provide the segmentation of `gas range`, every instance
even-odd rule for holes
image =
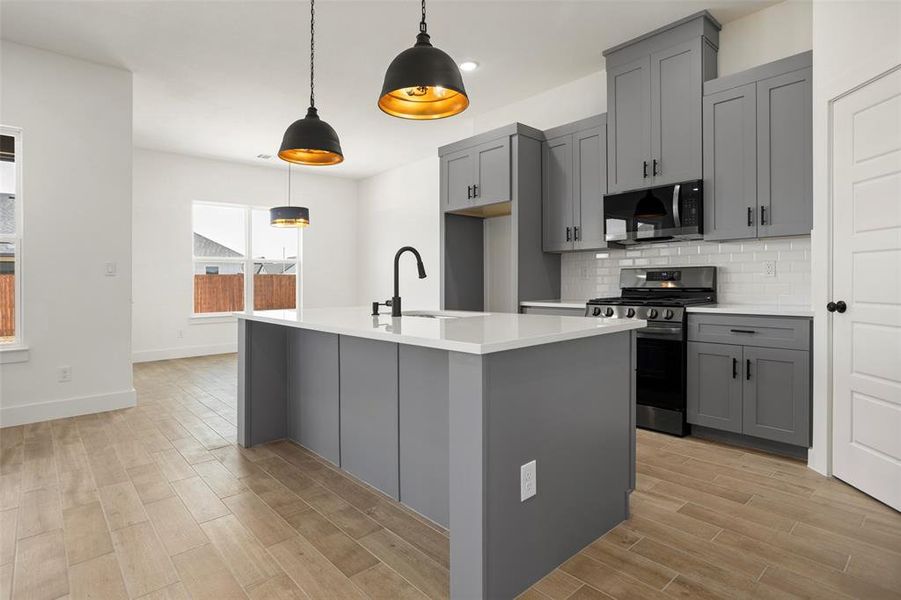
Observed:
[[[686,435],[690,430],[686,417],[687,344],[686,310],[689,305],[716,303],[716,267],[681,267],[669,269],[635,268],[622,269],[620,273],[621,297],[590,299],[586,305],[585,316],[647,320],[647,326],[636,330],[636,363],[635,367],[636,421],[638,427],[679,435]]]

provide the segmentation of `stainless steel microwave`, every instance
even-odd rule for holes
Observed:
[[[701,239],[703,235],[703,181],[698,180],[622,193],[605,195],[604,208],[606,239],[608,243],[627,245],[642,243]]]

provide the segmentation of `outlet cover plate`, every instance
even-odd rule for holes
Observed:
[[[763,266],[764,264],[764,277],[776,277],[776,261],[764,261]]]
[[[521,466],[521,503],[537,494],[536,461],[534,460]]]

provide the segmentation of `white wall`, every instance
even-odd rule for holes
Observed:
[[[812,3],[808,0],[788,0],[725,24],[720,33],[720,45],[718,55],[718,71],[720,76],[729,75],[755,66],[812,49]]]
[[[191,206],[194,200],[242,204],[268,208],[285,203],[287,178],[285,170],[136,149],[134,161],[134,359],[138,361],[236,351],[236,327],[234,319],[193,319]],[[357,300],[357,182],[350,180],[295,171],[293,175],[293,203],[308,206],[311,214],[311,226],[303,231],[301,291],[304,307],[352,305]]]
[[[29,360],[0,366],[0,423],[5,426],[129,406],[135,404],[131,363],[131,302],[132,78],[129,72],[3,41],[0,47],[0,123],[23,129],[23,169],[24,241],[23,246],[24,340],[29,348]],[[58,384],[58,367],[71,366],[72,381]],[[115,261],[119,275],[106,277],[104,264]]]
[[[412,256],[405,256],[401,259],[400,274],[400,291],[406,308],[435,309],[439,307],[440,286],[439,267],[439,161],[437,155],[360,181],[359,189],[359,233],[358,242],[359,304],[368,306],[372,301],[384,301],[393,295],[393,259],[396,252],[402,245],[412,245],[421,252],[428,278],[419,280]]]
[[[812,298],[816,316],[814,322],[814,390],[813,449],[809,456],[809,466],[825,474],[831,473],[831,422],[832,418],[831,359],[832,352],[831,319],[824,306],[831,298],[832,283],[830,171],[829,167],[830,123],[830,103],[840,95],[901,64],[901,2],[814,2],[813,13],[813,114],[814,228],[812,238]]]

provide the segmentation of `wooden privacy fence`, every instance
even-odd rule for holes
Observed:
[[[0,338],[11,337],[15,335],[15,274],[0,274]]]
[[[201,313],[243,311],[244,307],[244,274],[228,274],[216,275],[194,274],[194,313]],[[256,274],[254,278],[254,310],[291,309],[296,307],[295,296],[296,276],[292,274],[281,275],[269,274]]]

